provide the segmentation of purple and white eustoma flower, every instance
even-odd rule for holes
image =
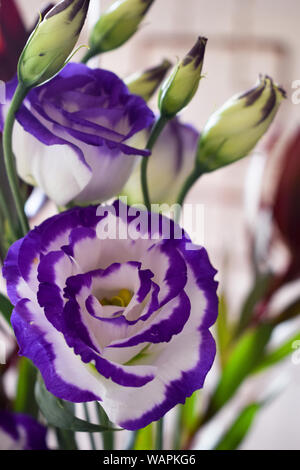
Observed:
[[[27,415],[5,411],[0,411],[0,450],[47,450],[46,439],[46,428]]]
[[[168,122],[163,131],[157,140],[148,163],[147,176],[150,199],[153,204],[161,204],[165,203],[170,205],[176,203],[178,197],[181,189],[187,178],[191,173],[195,165],[197,146],[199,135],[198,131],[192,126],[187,124],[183,124],[178,118],[175,118]],[[127,195],[129,204],[143,203],[143,195],[141,185],[141,169],[138,164],[120,194]]]
[[[215,343],[209,329],[216,322],[218,307],[215,276],[216,272],[210,263],[206,250],[202,247],[193,245],[184,231],[176,224],[162,215],[139,210],[117,201],[111,206],[89,206],[85,208],[74,208],[48,219],[10,247],[3,271],[10,300],[15,306],[11,320],[21,353],[31,359],[40,371],[49,391],[60,398],[74,402],[100,401],[111,421],[128,430],[139,429],[160,418],[176,404],[181,403],[196,390],[201,388],[215,358]]]
[[[13,138],[13,146],[19,176],[28,183],[39,187],[57,204],[63,206],[73,201],[80,203],[104,201],[118,194],[128,179],[136,162],[137,156],[147,156],[151,153],[144,149],[146,141],[145,130],[153,123],[154,117],[152,112],[147,106],[143,99],[130,93],[124,83],[114,73],[100,69],[90,69],[84,64],[70,63],[53,79],[44,85],[31,90],[18,113]],[[3,129],[5,114],[17,85],[17,78],[7,85],[6,95],[7,105],[0,107],[0,130]]]

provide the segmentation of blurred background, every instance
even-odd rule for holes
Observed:
[[[281,169],[282,150],[291,134],[300,124],[300,104],[292,103],[293,82],[300,79],[299,31],[300,1],[293,0],[156,0],[139,32],[126,45],[95,60],[92,65],[110,69],[122,77],[158,64],[164,57],[174,63],[189,50],[199,35],[205,35],[208,39],[203,72],[204,76],[197,94],[189,107],[182,112],[182,120],[191,123],[200,131],[211,113],[235,93],[251,88],[255,84],[259,73],[268,74],[287,91],[288,98],[282,106],[270,132],[260,144],[253,155],[228,167],[205,176],[197,183],[189,194],[186,203],[202,203],[204,211],[203,232],[194,234],[194,241],[205,244],[212,261],[219,271],[218,278],[222,291],[226,290],[230,313],[234,317],[239,311],[242,302],[252,283],[251,252],[250,248],[254,230],[259,222],[257,208],[261,200],[266,207],[271,202]],[[243,386],[237,401],[211,424],[204,435],[199,437],[198,447],[207,448],[215,441],[223,426],[233,415],[233,411],[245,397],[254,399],[275,381],[282,389],[279,397],[261,412],[243,445],[242,449],[300,449],[300,439],[298,430],[300,413],[300,365],[294,365],[290,357],[259,380]],[[29,28],[35,20],[35,13],[46,4],[40,0],[18,0],[18,5]],[[97,20],[101,11],[113,3],[109,0],[91,0],[89,19],[79,43],[87,42],[87,31]],[[277,243],[272,251],[272,262],[278,270],[286,262],[287,251],[283,244]],[[272,300],[276,307],[285,303],[295,291],[299,292],[299,284],[295,283]],[[292,333],[300,321],[280,327],[278,337],[286,335],[286,328]],[[208,386],[213,383],[215,371],[209,375]]]

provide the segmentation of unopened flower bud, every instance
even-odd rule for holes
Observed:
[[[197,159],[198,164],[205,172],[209,172],[234,162],[248,155],[268,129],[274,118],[282,101],[286,96],[285,92],[282,88],[275,84],[269,76],[260,76],[256,86],[243,94],[237,95],[228,100],[223,106],[212,115],[205,126],[200,139],[198,148]]]
[[[200,82],[203,63],[207,39],[203,37],[199,37],[196,43],[190,51],[180,63],[175,68],[172,74],[163,84],[160,92],[159,101],[159,107],[162,115],[168,118],[171,118],[184,108],[191,101],[197,90]]]
[[[18,68],[19,81],[29,88],[41,85],[52,78],[63,68],[75,46],[84,23],[89,5],[89,0],[63,0],[49,11],[42,22],[40,22],[30,37],[20,57]]]
[[[154,0],[118,0],[102,15],[92,31],[90,39],[90,51],[87,57],[87,59],[100,53],[115,49],[125,43],[137,30],[140,23],[151,6]]]
[[[165,77],[166,73],[170,68],[172,64],[168,60],[164,60],[161,64],[155,67],[148,69],[141,73],[136,73],[124,80],[129,89],[131,93],[141,96],[146,101],[150,100],[158,88]]]

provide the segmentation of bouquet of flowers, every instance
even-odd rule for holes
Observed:
[[[0,106],[1,158],[0,219],[1,227],[0,250],[5,286],[0,295],[1,329],[16,339],[17,344],[0,367],[0,447],[6,449],[78,449],[77,432],[88,434],[91,449],[165,449],[167,434],[170,449],[191,449],[195,444],[195,436],[230,400],[249,376],[266,369],[293,351],[291,344],[300,337],[299,332],[276,350],[269,351],[270,338],[277,325],[296,316],[300,299],[275,316],[268,315],[271,298],[276,291],[299,275],[299,254],[297,237],[286,220],[292,191],[285,188],[286,176],[278,186],[278,196],[271,211],[292,254],[292,262],[284,275],[275,273],[254,256],[255,281],[238,320],[234,323],[228,318],[223,286],[217,291],[216,272],[204,247],[196,245],[179,223],[182,207],[189,190],[199,178],[247,156],[270,126],[286,93],[268,75],[261,76],[254,87],[231,98],[209,118],[201,133],[192,126],[182,123],[177,114],[194,99],[201,79],[207,38],[200,36],[172,70],[168,60],[123,80],[110,71],[89,66],[90,59],[121,46],[134,35],[155,0],[118,0],[97,20],[81,63],[73,62],[75,47],[89,8],[89,0],[63,0],[43,12],[31,34],[25,30],[12,0],[5,0],[0,6],[4,20],[1,24],[0,48],[1,78],[6,81],[4,101]],[[255,416],[265,403],[253,401],[239,412],[215,447],[219,449],[236,449],[247,433]],[[56,205],[56,213],[32,228],[25,206],[33,186]],[[218,350],[221,365],[219,381],[203,405],[200,394]],[[286,169],[291,181],[298,172],[299,133],[287,151]],[[8,393],[6,382],[10,370],[18,371],[15,394]],[[155,115],[147,103],[157,90],[159,113]],[[171,432],[164,424],[164,416],[170,411],[174,422]],[[13,19],[19,27],[12,28],[8,18]],[[254,235],[253,252],[257,253]]]

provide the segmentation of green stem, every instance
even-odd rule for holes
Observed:
[[[60,429],[56,428],[56,435],[60,450],[78,450],[76,439],[73,432],[72,432],[68,430]]]
[[[146,157],[142,159],[141,170],[141,185],[143,194],[144,202],[146,206],[149,211],[151,210],[151,203],[147,179],[147,172],[149,160],[150,157]],[[154,147],[155,143],[162,131],[168,121],[167,117],[160,116],[154,125],[147,143],[146,148],[151,151]]]
[[[3,222],[2,214],[0,212],[0,234],[1,232],[0,241],[0,260],[1,264],[3,264],[5,257],[6,253],[5,246],[4,238],[5,230],[4,220]]]
[[[81,60],[81,63],[86,64],[89,60],[99,54],[97,53],[96,53],[90,48],[89,48],[86,53]]]
[[[127,450],[134,450],[137,440],[139,432],[139,430],[135,430],[137,431],[132,431],[130,437],[129,443],[127,447]]]
[[[12,139],[15,116],[27,94],[29,90],[21,84],[19,83],[11,103],[5,122],[3,137],[3,145],[5,166],[10,186],[14,199],[23,234],[25,236],[29,229],[28,222],[24,210],[23,200],[19,188],[18,175],[17,177],[15,161],[12,146]]]
[[[105,431],[100,435],[102,436],[103,446],[104,450],[114,450],[114,432],[112,431]],[[99,420],[99,424],[103,425],[104,426],[109,426],[110,424],[109,420],[105,412],[101,406],[97,401],[96,403],[97,411]]]
[[[197,165],[192,172],[186,180],[182,188],[178,198],[177,201],[177,211],[175,215],[175,221],[178,222],[180,217],[181,212],[184,201],[189,191],[197,180],[201,175],[201,173],[198,168]]]
[[[37,417],[38,411],[38,407],[35,398],[34,391],[37,374],[37,370],[29,359],[22,357],[19,362],[18,381],[17,388],[16,397],[14,405],[14,410],[17,412],[28,414],[34,417]]]
[[[16,234],[14,225],[13,216],[12,212],[8,210],[8,206],[6,203],[5,198],[0,188],[0,209],[5,220],[8,222],[11,232],[15,238],[16,239],[18,238]],[[2,237],[3,239],[3,234]]]
[[[90,419],[90,414],[88,408],[88,406],[86,402],[84,402],[83,405],[85,417],[86,421],[91,422]],[[92,450],[97,450],[95,441],[93,433],[89,433],[89,437]]]
[[[0,177],[1,178],[0,185],[0,210],[4,218],[4,221],[8,223],[11,237],[12,235],[15,241],[18,239],[18,230],[16,226],[15,210],[11,206],[11,196],[12,198],[11,190],[8,184],[5,168],[2,138],[0,140],[0,160],[1,158],[0,167],[1,174]],[[4,239],[5,232],[3,231],[2,239]],[[5,224],[3,226],[6,230]]]
[[[183,405],[178,405],[176,411],[176,423],[174,431],[173,442],[173,450],[179,450],[180,448],[181,443],[182,439],[182,428],[183,430],[182,421],[183,409]]]
[[[164,418],[162,418],[157,422],[156,437],[155,446],[155,450],[163,450],[163,440],[164,422]]]

